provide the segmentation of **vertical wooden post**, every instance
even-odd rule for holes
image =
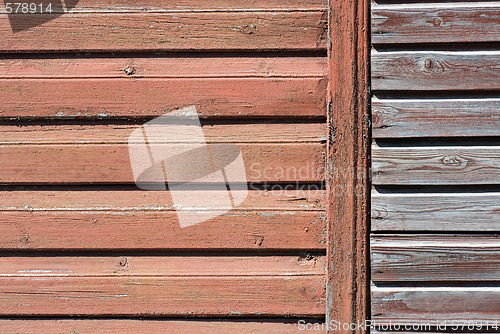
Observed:
[[[369,182],[370,152],[369,65],[370,53],[369,23],[370,11],[369,0],[329,0],[329,88],[328,123],[329,127],[328,148],[328,216],[327,321],[335,321],[345,324],[363,322],[369,317],[369,249],[368,245],[369,229],[369,210],[370,186]],[[330,330],[336,333],[361,333],[365,331],[359,328],[352,330]]]

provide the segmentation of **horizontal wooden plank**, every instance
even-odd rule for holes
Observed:
[[[0,235],[0,248],[9,249],[167,249],[173,250],[184,249],[200,250],[209,249],[227,250],[236,249],[290,249],[323,250],[325,246],[325,204],[324,191],[309,190],[304,186],[296,190],[275,186],[273,190],[251,190],[245,200],[236,208],[220,216],[187,228],[181,228],[170,193],[165,191],[115,190],[19,190],[2,192]],[[200,215],[205,215],[206,211],[200,210]]]
[[[495,236],[473,235],[458,235],[454,236],[446,235],[371,235],[371,262],[372,280],[388,282],[415,281],[500,281],[500,238]]]
[[[0,326],[5,332],[12,333],[35,334],[44,333],[59,334],[76,333],[99,334],[104,333],[111,334],[134,333],[152,334],[165,333],[188,334],[200,332],[211,334],[232,334],[236,333],[245,334],[257,333],[278,334],[297,334],[304,333],[304,329],[299,328],[298,322],[293,320],[287,321],[281,321],[277,320],[273,321],[257,320],[253,321],[207,320],[198,321],[180,320],[129,320],[125,319],[115,320],[90,319],[82,320],[4,320],[0,319]],[[305,322],[312,327],[306,333],[324,333],[324,330],[316,330],[312,325],[315,323]]]
[[[98,187],[93,189],[74,189],[70,190],[63,188],[53,190],[33,189],[29,188],[24,190],[1,191],[0,212],[7,211],[114,211],[120,212],[129,211],[172,211],[176,209],[169,192],[165,191],[144,191],[137,189],[102,189]],[[320,189],[317,185],[303,185],[292,187],[288,185],[270,185],[266,188],[261,188],[256,185],[250,186],[247,196],[237,208],[241,210],[282,211],[325,211],[326,204],[325,191]],[[212,196],[218,196],[217,192],[211,191]],[[225,191],[221,191],[221,196],[225,195]],[[239,190],[233,190],[234,194]]]
[[[326,80],[319,78],[254,78],[146,79],[118,79],[49,79],[45,80],[35,79],[0,79],[0,93],[4,101],[0,106],[0,117],[14,118],[21,117],[48,117],[52,118],[95,117],[103,118],[116,117],[151,117],[163,115],[170,110],[192,105],[196,106],[200,117],[311,117],[324,117],[326,113]]]
[[[500,4],[495,1],[487,2],[453,3],[446,2],[441,3],[378,5],[372,5],[372,42],[376,44],[381,43],[421,43],[466,42],[500,42]]]
[[[500,231],[500,193],[496,192],[474,193],[454,193],[450,192],[434,193],[377,193],[375,190],[372,194],[372,218],[371,222],[372,230],[379,231]]]
[[[381,147],[375,144],[372,148],[373,164],[373,184],[414,185],[424,185],[495,184],[500,184],[500,147],[494,146],[452,146],[448,147],[436,146],[414,147]]]
[[[373,98],[372,103],[372,117],[373,123],[372,132],[374,138],[399,138],[422,137],[436,137],[500,136],[500,99],[492,98],[464,99],[381,99]]]
[[[323,212],[295,211],[255,211],[233,210],[204,222],[185,228],[181,228],[176,212],[168,211],[127,211],[123,212],[111,211],[18,211],[2,212],[0,231],[0,249],[34,249],[58,250],[71,249],[76,250],[103,249],[152,249],[177,250],[182,249],[201,250],[216,249],[220,250],[287,249],[324,250],[326,241],[325,230],[325,216]],[[209,212],[203,211],[198,213],[204,219]]]
[[[447,90],[491,90],[500,89],[500,51],[466,51],[462,52],[448,51],[410,51],[381,52],[373,51],[372,56],[372,86],[374,90],[422,90],[426,91]],[[500,10],[499,12],[499,28],[500,26]]]
[[[484,322],[489,321],[498,321],[498,315],[500,311],[500,289],[496,287],[382,287],[372,286],[372,319],[381,324],[400,323],[443,324],[444,320],[468,324],[472,321]]]
[[[126,256],[117,257],[98,256],[59,256],[55,257],[13,256],[0,257],[0,277],[107,277],[130,276],[196,277],[249,276],[307,276],[324,274],[324,257],[272,256],[169,256]]]
[[[0,49],[4,52],[107,51],[176,51],[209,50],[326,50],[327,14],[325,10],[312,11],[268,12],[263,11],[247,12],[231,12],[137,13],[67,13],[32,29],[30,21],[20,22],[17,29],[30,28],[13,33],[7,17],[0,19],[0,32],[3,37],[0,43]],[[41,21],[54,14],[37,14]]]
[[[195,2],[185,0],[181,0],[173,2],[166,0],[151,0],[147,2],[140,0],[79,0],[74,8],[71,8],[71,12],[100,12],[104,11],[109,12],[176,12],[209,11],[253,11],[257,10],[276,11],[319,10],[326,9],[328,3],[324,0],[295,0],[292,2],[285,0],[241,0],[237,2],[229,0],[199,0]],[[63,12],[59,6],[53,6],[53,11],[58,13]],[[2,7],[0,13],[6,13],[6,10]],[[70,4],[66,4],[67,10]]]
[[[124,58],[116,57],[95,57],[84,58],[68,55],[64,58],[30,58],[24,59],[14,58],[0,59],[0,79],[33,78],[144,78],[232,78],[253,77],[258,78],[281,77],[326,77],[327,67],[327,57],[270,57],[254,56],[240,57],[225,55],[220,57],[208,56],[199,56],[192,54],[188,56],[162,55]]]
[[[0,315],[106,315],[135,316],[139,315],[170,316],[248,316],[252,315],[269,316],[319,316],[324,314],[324,275],[312,276],[265,277],[83,277],[48,277],[42,278],[16,277],[0,278]]]
[[[4,161],[0,175],[0,184],[100,184],[135,183],[127,145],[118,144],[76,145],[0,145],[0,160]],[[236,175],[231,182],[293,182],[300,181],[321,182],[324,177],[324,158],[325,148],[324,144],[239,144],[246,171],[246,180]],[[186,155],[185,167],[200,163],[196,160],[190,161]],[[183,177],[177,179],[170,179],[169,182],[185,182]],[[140,182],[157,182],[153,179],[145,178]]]
[[[0,144],[10,145],[25,144],[126,144],[130,135],[139,125],[117,124],[69,125],[64,124],[52,125],[36,125],[32,126],[27,122],[25,126],[13,125],[1,125],[0,130]],[[321,143],[326,141],[326,124],[320,123],[248,123],[238,124],[204,123],[202,129],[205,140],[209,143]],[[161,143],[167,141],[162,134],[152,130],[148,138],[148,143]],[[186,139],[185,129],[178,132],[178,141],[189,142],[200,142],[201,137],[192,136]],[[173,137],[177,127],[169,126],[169,138]]]

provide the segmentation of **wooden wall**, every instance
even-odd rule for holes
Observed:
[[[372,4],[372,82],[373,144],[372,148],[373,170],[371,259],[372,263],[372,319],[382,324],[397,323],[413,323],[443,325],[445,321],[466,324],[478,322],[484,326],[500,322],[500,240],[497,235],[500,229],[500,3],[496,1],[417,1],[381,0]],[[436,327],[422,330],[432,332]],[[471,330],[465,326],[464,333]]]
[[[296,0],[193,1],[81,0],[75,9],[45,24],[13,34],[5,14],[0,17],[0,165],[0,332],[34,333],[161,333],[297,333],[297,318],[321,322],[325,315],[326,206],[323,189],[326,133],[327,3],[323,0]],[[204,133],[210,143],[231,142],[240,145],[250,182],[257,184],[240,208],[201,224],[181,230],[168,192],[139,190],[134,184],[127,148],[127,136],[139,125],[170,110],[195,104],[202,118]],[[250,172],[253,163],[277,172],[261,175]],[[307,168],[305,173],[279,175],[279,170]]]

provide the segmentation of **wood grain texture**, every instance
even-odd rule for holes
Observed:
[[[430,137],[462,137],[485,136],[500,136],[500,99],[493,98],[471,99],[415,99],[411,100],[401,99],[381,99],[373,98],[372,103],[372,119],[373,123],[372,132],[374,138],[407,138]]]
[[[457,281],[500,281],[500,240],[499,236],[471,235],[435,235],[431,236],[425,235],[372,235],[371,240],[371,277],[373,281],[394,282],[417,281],[421,282],[438,281],[444,282]]]
[[[323,0],[295,0],[292,2],[285,0],[241,0],[237,2],[229,0],[199,0],[195,2],[184,0],[172,2],[168,0],[151,0],[147,2],[140,0],[79,0],[75,7],[71,9],[71,12],[139,12],[199,12],[209,11],[253,11],[257,10],[276,11],[295,11],[318,10],[326,10],[327,6],[327,1]],[[61,12],[60,8],[54,6],[54,12]],[[5,9],[2,7],[0,13],[6,13]]]
[[[299,328],[297,321],[273,321],[257,320],[251,321],[227,320],[204,320],[200,321],[194,320],[129,320],[125,319],[115,320],[85,319],[87,320],[0,320],[0,327],[8,333],[41,334],[67,334],[72,332],[77,333],[100,334],[104,333],[111,334],[136,333],[151,334],[165,333],[186,334],[201,332],[209,334],[232,334],[236,333],[245,334],[255,334],[259,333],[274,334],[297,334],[304,333],[304,330]],[[324,333],[324,331],[311,329],[306,332],[310,333]]]
[[[373,44],[384,43],[431,43],[454,42],[498,42],[500,38],[500,6],[496,1],[490,2],[453,3],[425,4],[376,5],[372,6],[372,40]]]
[[[31,125],[24,123],[24,126],[4,124],[0,128],[0,144],[10,145],[29,144],[44,144],[48,145],[61,144],[126,144],[129,137],[138,126],[126,124],[111,124],[75,125],[62,124],[52,125],[47,124],[37,125]],[[240,124],[204,123],[202,129],[206,142],[211,143],[324,143],[326,139],[326,125],[322,123],[244,123]],[[179,129],[177,142],[198,143],[201,139],[195,136],[187,138],[185,132]],[[167,140],[155,131],[148,136],[148,143],[163,143]],[[169,133],[176,131],[176,127],[169,127]]]
[[[426,91],[447,90],[494,90],[500,88],[500,52],[496,51],[418,51],[379,52],[375,51],[372,54],[372,86],[374,90],[422,90]],[[500,8],[499,10],[499,28],[500,26]]]
[[[486,231],[496,232],[500,230],[500,193],[496,192],[460,193],[445,192],[441,193],[377,193],[375,190],[372,194],[372,231],[473,231],[477,232]]]
[[[6,58],[0,59],[0,79],[31,78],[35,79],[46,78],[127,78],[131,79],[138,78],[241,78],[246,77],[265,78],[276,77],[293,78],[298,77],[321,78],[327,76],[327,60],[323,57],[275,57],[254,55],[248,56],[236,56],[229,54],[222,54],[218,57],[211,55],[191,54],[182,56],[170,55],[146,55],[142,57],[99,57],[95,55],[87,58],[70,55],[60,58]]]
[[[4,52],[30,52],[121,51],[177,51],[212,50],[325,50],[327,33],[326,11],[313,11],[267,12],[263,11],[247,12],[227,12],[139,13],[108,13],[104,12],[88,14],[84,13],[68,13],[34,28],[13,33],[6,17],[0,20],[0,33],[4,36],[0,42],[0,49]],[[50,14],[37,14],[42,18]]]
[[[186,249],[199,250],[216,249],[221,250],[288,249],[325,250],[325,228],[324,215],[317,212],[291,212],[241,211],[235,210],[189,228],[181,228],[175,212],[148,211],[142,212],[71,211],[11,212],[2,213],[2,224],[0,228],[0,248],[15,250],[59,250],[70,249],[74,250],[147,249],[181,250]]]
[[[135,277],[204,277],[245,276],[316,276],[324,274],[325,257],[275,256],[174,256],[128,256],[68,256],[46,257],[20,256],[5,256],[0,258],[0,277]]]
[[[0,249],[33,250],[37,249],[58,250],[70,249],[81,250],[99,249],[104,250],[119,249],[210,250],[292,249],[325,250],[326,232],[324,205],[324,192],[301,190],[252,190],[245,201],[237,208],[203,223],[186,228],[181,228],[168,191],[113,191],[97,189],[93,191],[72,190],[20,191],[2,192],[0,235]]]
[[[324,314],[324,276],[256,277],[117,277],[60,277],[40,278],[18,277],[0,278],[0,314],[7,315],[94,315],[134,316],[138,315],[171,316],[191,316],[195,314],[201,316],[248,316],[252,315],[273,316],[295,315],[300,316],[318,316]]]
[[[172,211],[176,208],[168,191],[144,191],[132,186],[127,189],[103,189],[96,187],[89,189],[67,189],[63,188],[55,189],[19,189],[8,191],[4,190],[0,192],[2,199],[0,206],[0,211],[119,211]],[[250,186],[247,198],[238,206],[243,210],[298,211],[324,211],[326,207],[325,191],[320,189],[317,185],[301,185],[294,187],[285,186],[279,187],[270,185],[266,188],[260,188],[256,186]],[[213,196],[217,196],[217,192],[212,192]],[[220,191],[221,195],[226,191]]]
[[[328,168],[327,179],[328,206],[327,210],[328,228],[327,259],[327,323],[333,320],[343,323],[355,323],[369,318],[369,280],[367,270],[369,259],[368,241],[369,237],[369,163],[370,139],[369,79],[370,39],[369,33],[370,11],[370,0],[330,0],[329,23],[330,32],[329,67],[329,83],[328,87],[329,105],[327,119],[328,130],[327,163]],[[363,329],[359,328],[354,331],[343,331],[347,333],[364,333]]]
[[[435,185],[500,184],[500,147],[494,146],[458,146],[394,147],[379,147],[375,143],[372,147],[373,167],[372,179],[374,184],[379,185],[383,184],[406,185]]]
[[[119,144],[71,145],[0,145],[0,160],[4,161],[0,175],[0,184],[102,184],[135,183],[127,145]],[[246,171],[246,179],[235,176],[233,182],[293,182],[300,181],[321,182],[324,177],[324,163],[325,147],[321,144],[239,144]],[[171,182],[183,182],[183,178],[167,180]],[[189,166],[197,162],[185,160],[185,165]],[[153,179],[144,179],[144,181],[157,182]],[[163,144],[151,144],[159,147]]]
[[[498,321],[498,315],[500,311],[500,305],[498,301],[500,297],[500,290],[496,287],[406,287],[380,287],[372,286],[372,319],[380,324],[401,323],[442,324],[444,320],[453,321],[457,323],[469,323],[473,321],[483,322],[490,321]]]
[[[325,80],[316,78],[258,78],[154,79],[117,79],[53,79],[49,80],[27,79],[18,79],[0,80],[0,93],[4,100],[0,107],[0,117],[16,118],[21,117],[79,118],[88,117],[106,118],[115,117],[149,117],[160,116],[171,110],[193,105],[197,107],[200,117],[281,117],[307,116],[324,117],[325,113],[326,84]]]

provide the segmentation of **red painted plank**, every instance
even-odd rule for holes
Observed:
[[[0,107],[0,117],[14,118],[23,116],[60,118],[67,117],[150,117],[163,115],[170,110],[195,105],[201,117],[281,117],[312,116],[321,117],[325,115],[326,81],[318,78],[209,78],[187,79],[96,79],[92,80],[82,79],[52,79],[48,80],[30,79],[0,79],[0,94],[4,100]]]
[[[4,161],[0,175],[0,183],[5,184],[101,184],[134,183],[134,179],[131,168],[127,145],[118,144],[114,145],[103,144],[103,145],[5,145],[0,146],[0,160]],[[239,144],[241,150],[248,180],[235,179],[231,182],[269,182],[322,181],[324,173],[324,156],[325,148],[323,144]],[[190,161],[186,161],[186,166],[190,165]]]
[[[8,333],[38,334],[42,333],[61,334],[76,333],[99,334],[105,333],[110,334],[136,333],[149,334],[167,333],[184,334],[200,333],[201,332],[208,334],[254,334],[258,333],[275,334],[298,334],[306,332],[295,320],[285,321],[265,321],[261,320],[247,321],[211,320],[196,321],[163,320],[104,320],[89,319],[85,320],[0,320],[0,328]],[[317,329],[317,330],[312,327],[314,323],[308,321],[304,323],[311,327],[311,330],[307,330],[307,333],[323,334],[325,330]]]
[[[293,315],[298,316],[319,316],[324,314],[324,276],[259,277],[111,277],[72,277],[0,278],[0,315],[116,315],[126,316],[143,315],[166,316],[192,316],[193,314],[207,316],[248,316],[252,315],[271,316]]]
[[[10,52],[108,51],[181,51],[206,50],[325,50],[327,33],[326,10],[317,11],[267,12],[262,11],[248,12],[209,12],[153,13],[144,12],[138,13],[109,13],[103,12],[90,14],[70,12],[42,25],[13,33],[7,17],[0,20],[0,33],[3,37],[0,43],[0,50]],[[36,14],[43,18],[51,14]],[[26,28],[31,24],[26,20]]]

